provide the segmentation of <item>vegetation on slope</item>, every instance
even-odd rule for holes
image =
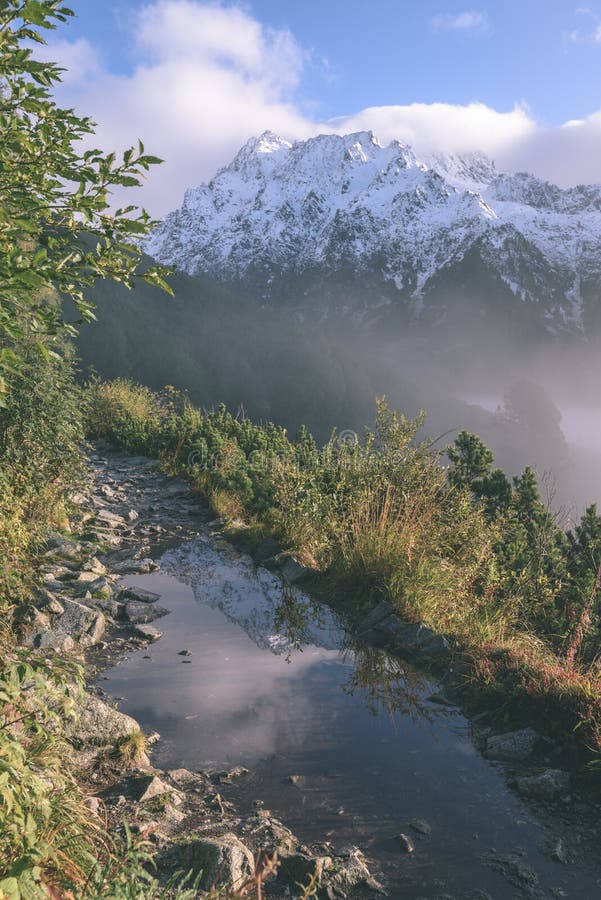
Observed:
[[[385,597],[407,620],[420,620],[447,634],[473,662],[471,677],[493,694],[499,707],[532,716],[534,708],[548,730],[575,731],[578,743],[594,753],[601,751],[601,674],[598,667],[601,536],[601,517],[592,505],[573,529],[565,531],[539,493],[535,473],[529,468],[511,480],[492,464],[492,455],[477,436],[462,432],[448,452],[449,465],[443,465],[442,453],[418,438],[422,419],[407,420],[379,401],[375,426],[361,440],[351,435],[334,435],[320,450],[305,428],[292,440],[275,424],[259,425],[221,408],[204,414],[171,388],[159,395],[125,380],[92,383],[88,389],[87,423],[91,438],[102,437],[127,450],[161,457],[168,470],[186,474],[219,515],[247,521],[260,534],[270,533],[316,571],[326,573],[351,610],[364,610]]]

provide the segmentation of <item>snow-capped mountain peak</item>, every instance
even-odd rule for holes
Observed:
[[[444,283],[446,274],[478,261],[478,268],[506,285],[508,296],[538,305],[547,327],[579,329],[582,324],[583,284],[588,292],[601,282],[601,189],[595,185],[564,190],[532,175],[499,173],[490,159],[478,153],[461,156],[434,154],[420,158],[411,147],[395,140],[384,147],[370,130],[343,135],[325,134],[294,144],[268,130],[243,146],[231,164],[221,169],[209,183],[186,191],[183,205],[159,225],[145,247],[159,261],[175,265],[192,275],[207,273],[265,301],[317,305],[323,314],[342,309],[330,300],[343,272],[370,278],[370,297],[345,295],[342,310],[358,311],[398,303],[419,313],[429,292]]]

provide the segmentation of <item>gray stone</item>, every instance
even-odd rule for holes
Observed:
[[[85,646],[90,646],[98,642],[104,634],[106,623],[103,613],[71,599],[65,598],[64,603],[65,612],[55,621],[54,630],[60,633],[68,633]]]
[[[402,851],[409,854],[413,853],[415,848],[412,840],[409,836],[404,833],[399,833],[398,838],[400,847]]]
[[[29,642],[34,648],[54,650],[56,652],[71,652],[75,647],[75,643],[72,637],[66,633],[60,633],[50,630],[45,630],[36,633],[31,638]]]
[[[531,756],[540,736],[531,727],[519,730],[499,735],[493,735],[487,739],[485,754],[490,759],[512,762],[523,761]]]
[[[115,746],[117,742],[128,736],[140,731],[139,724],[132,718],[120,712],[98,698],[85,692],[82,697],[77,700],[75,709],[78,717],[74,720],[69,720],[66,725],[66,735],[76,747],[95,746]]]
[[[382,647],[391,647],[403,653],[418,653],[436,658],[451,656],[451,648],[445,637],[422,623],[406,623],[395,613],[387,602],[381,601],[365,618],[358,627],[358,637],[371,644]]]
[[[283,564],[281,568],[281,576],[290,584],[297,583],[311,574],[311,570],[306,567],[292,557],[289,557]]]
[[[430,835],[432,832],[432,828],[428,822],[424,819],[415,819],[409,823],[411,828],[418,833],[422,835]]]
[[[75,560],[80,558],[82,553],[82,548],[79,543],[64,536],[59,534],[47,537],[46,545],[49,549],[46,552],[45,556],[56,557],[67,560]]]
[[[82,572],[87,572],[95,574],[96,576],[103,575],[107,575],[107,570],[105,566],[99,561],[97,557],[93,557],[89,560],[88,560],[82,568]]]
[[[151,776],[150,779],[142,783],[142,791],[139,795],[138,800],[139,803],[145,803],[157,797],[167,795],[171,796],[173,794],[173,790],[163,781],[157,776]]]
[[[100,576],[91,581],[85,583],[85,588],[92,595],[100,596],[106,599],[112,598],[113,594],[113,589],[106,577]]]
[[[152,605],[133,600],[126,603],[124,611],[125,619],[133,624],[145,624],[167,615],[170,611],[153,603]]]
[[[133,627],[133,635],[145,641],[156,642],[162,637],[162,631],[151,625],[138,624]]]
[[[12,610],[12,621],[15,626],[30,628],[43,629],[48,627],[50,623],[49,617],[32,604],[23,604]]]
[[[217,837],[193,837],[183,842],[171,845],[166,850],[163,858],[173,866],[186,871],[191,870],[196,875],[202,873],[200,887],[205,890],[209,890],[214,886],[223,886],[229,890],[237,890],[252,876],[254,869],[254,861],[251,852],[233,833],[228,832]]]
[[[153,592],[141,587],[135,586],[130,586],[122,589],[119,593],[119,599],[133,600],[149,604],[157,602],[161,597],[161,595]]]
[[[139,560],[131,559],[118,563],[113,567],[113,571],[121,575],[134,574],[147,574],[160,568],[158,564],[150,558],[144,558]]]
[[[292,886],[306,885],[315,875],[318,887],[320,885],[327,870],[332,867],[333,862],[330,856],[323,856],[313,857],[309,855],[301,853],[294,853],[284,856],[280,860],[280,877]]]
[[[344,891],[350,890],[359,885],[364,885],[379,893],[383,893],[381,885],[372,876],[367,866],[364,856],[358,848],[354,847],[342,854],[343,860],[336,858],[336,870],[331,879],[332,884]],[[411,839],[408,839],[412,847]]]
[[[121,516],[107,509],[100,509],[96,514],[96,519],[103,525],[111,529],[114,529],[118,527],[122,527],[126,525],[126,520]]]
[[[515,779],[515,784],[518,790],[522,795],[535,799],[548,801],[553,800],[568,792],[570,785],[570,775],[566,772],[559,770],[551,769],[547,769],[536,775],[520,777]]]
[[[357,627],[357,634],[362,637],[366,633],[370,631],[375,626],[395,613],[389,603],[385,601],[382,601],[376,605],[360,623]]]
[[[64,612],[64,608],[60,602],[54,594],[45,588],[41,588],[36,591],[35,598],[35,602],[37,606],[48,614],[59,615]]]
[[[86,600],[86,605],[101,610],[106,615],[110,616],[113,620],[117,620],[123,617],[124,605],[109,597],[104,597],[91,597]]]

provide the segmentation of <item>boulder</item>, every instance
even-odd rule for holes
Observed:
[[[558,798],[567,793],[570,787],[570,775],[566,772],[560,770],[550,769],[546,769],[538,774],[530,776],[524,776],[515,779],[515,784],[519,792],[524,796],[539,800],[550,801]]]
[[[82,568],[82,572],[87,572],[95,574],[96,576],[103,575],[107,575],[107,568],[100,561],[97,557],[93,557],[86,562]]]
[[[84,693],[76,705],[76,719],[67,722],[66,729],[67,736],[77,748],[82,748],[88,746],[115,746],[117,742],[128,736],[140,731],[139,724],[131,717],[124,714],[91,694]]]
[[[126,520],[121,516],[107,509],[100,509],[96,514],[96,518],[99,523],[104,526],[111,529],[126,526]]]
[[[35,602],[36,606],[48,614],[55,615],[60,615],[65,612],[63,606],[54,594],[45,588],[40,588],[36,591],[35,598]]]
[[[237,890],[252,876],[254,869],[254,860],[250,851],[231,831],[214,837],[203,836],[193,837],[167,847],[162,857],[162,862],[166,862],[168,866],[186,871],[192,870],[195,875],[202,873],[200,887],[205,890],[209,890],[214,886],[223,886],[229,890]]]
[[[23,604],[16,607],[12,612],[12,621],[15,626],[26,629],[34,628],[40,630],[48,627],[50,623],[49,617],[45,612],[41,612],[37,607],[32,604]]]
[[[170,611],[155,604],[149,604],[134,600],[126,602],[124,614],[126,620],[133,624],[145,624],[153,621],[168,614]]]
[[[41,649],[48,649],[57,652],[71,652],[75,647],[75,643],[72,637],[66,633],[58,633],[52,630],[42,630],[32,635],[29,642],[34,648]]]
[[[123,588],[119,593],[119,600],[133,600],[149,604],[157,602],[161,597],[161,595],[153,592],[141,587],[135,586]]]
[[[90,646],[98,642],[104,634],[106,623],[103,613],[97,610],[71,599],[65,598],[63,602],[65,611],[54,623],[54,631],[69,634],[85,646]]]
[[[107,599],[111,599],[113,595],[113,588],[105,576],[99,576],[101,577],[96,577],[92,580],[84,583],[86,591],[88,591],[93,595]]]
[[[486,744],[485,755],[491,759],[510,762],[518,762],[528,759],[532,754],[539,739],[537,732],[532,727],[489,737]]]
[[[145,641],[154,642],[158,641],[162,636],[162,631],[151,625],[138,624],[133,627],[133,635]]]
[[[314,857],[301,853],[294,853],[281,857],[279,877],[291,886],[306,885],[315,875],[318,886],[321,884],[325,872],[333,866],[332,858],[325,856]]]
[[[405,622],[397,615],[386,601],[382,601],[372,610],[358,626],[358,637],[362,640],[373,645],[381,647],[391,647],[402,653],[418,653],[435,658],[451,656],[451,648],[446,638],[423,623],[411,623]]]
[[[139,560],[129,559],[114,565],[113,571],[121,575],[134,574],[148,574],[159,569],[159,565],[155,561],[150,558],[144,558]]]
[[[288,557],[281,567],[281,574],[285,581],[291,584],[297,583],[311,574],[312,571],[292,557]]]

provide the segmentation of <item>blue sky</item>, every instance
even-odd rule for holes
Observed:
[[[596,16],[594,6],[587,11],[570,0],[511,0],[466,5],[430,0],[407,2],[396,0],[373,0],[369,3],[340,0],[305,0],[301,3],[282,0],[258,0],[240,5],[266,26],[289,30],[310,55],[302,82],[302,102],[310,103],[325,118],[349,114],[370,105],[441,101],[462,104],[477,100],[499,109],[511,109],[516,102],[526,102],[535,116],[550,125],[585,116],[601,107],[601,41],[594,41],[594,33],[601,23],[601,1]],[[69,26],[69,33],[88,37],[103,53],[113,71],[127,71],[133,62],[128,51],[128,24],[134,9],[147,5],[146,0],[91,0],[72,4],[79,18]],[[452,27],[452,20],[466,10],[474,16],[472,27]]]
[[[325,130],[354,130],[370,126],[385,142],[395,136],[424,149],[457,152],[482,149],[506,167],[531,169],[563,184],[571,180],[565,161],[569,155],[582,180],[601,181],[601,97],[601,5],[583,7],[565,0],[510,0],[469,4],[431,1],[372,0],[371,4],[354,0],[255,0],[243,4],[195,0],[71,0],[78,17],[52,38],[54,55],[73,71],[63,90],[65,98],[96,118],[107,141],[127,140],[128,126],[169,159],[170,182],[165,178],[156,203],[167,206],[173,194],[211,175],[249,136],[268,127],[294,139]]]

